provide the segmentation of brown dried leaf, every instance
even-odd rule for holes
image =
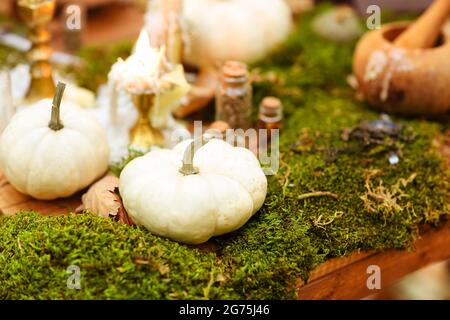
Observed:
[[[114,192],[114,195],[116,199],[116,201],[119,205],[118,211],[117,213],[117,217],[120,222],[124,224],[131,225],[129,226],[135,225],[135,224],[131,218],[127,213],[123,205],[122,199],[121,198],[118,193],[118,189],[117,192]]]
[[[86,193],[82,197],[82,205],[75,210],[78,212],[88,210],[101,216],[106,218],[111,215],[116,216],[119,212],[122,206],[123,209],[122,203],[119,197],[115,194],[115,190],[119,184],[119,180],[116,176],[108,175],[98,181],[90,187]]]

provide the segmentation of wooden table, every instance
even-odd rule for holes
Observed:
[[[404,276],[434,262],[442,261],[450,258],[450,221],[438,229],[428,229],[414,245],[414,250],[410,252],[399,250],[389,250],[382,253],[370,252],[355,253],[347,257],[335,258],[326,262],[313,271],[308,282],[299,281],[296,286],[299,299],[360,299],[376,293],[380,290],[369,290],[366,285],[368,276],[367,268],[372,265],[378,265],[381,270],[381,289],[385,288],[394,283]],[[72,211],[81,204],[80,193],[70,198],[52,201],[38,201],[15,190],[0,172],[0,211],[7,215],[12,215],[19,211],[35,210],[43,214],[50,215],[64,214]]]
[[[63,6],[75,3],[81,9],[82,25],[79,41],[80,46],[106,44],[126,40],[133,41],[137,38],[140,30],[144,25],[144,16],[145,12],[144,8],[136,4],[136,1],[110,0],[66,0],[57,2]],[[63,32],[66,25],[67,16],[63,9],[59,16],[55,18],[50,27],[52,31],[53,37],[52,46],[59,50],[70,50],[66,43],[70,41],[70,35],[74,32]]]
[[[128,0],[57,0],[58,9],[53,20],[50,24],[49,28],[52,34],[52,47],[57,50],[62,51],[67,51],[76,50],[76,48],[71,48],[66,44],[71,42],[70,37],[74,37],[79,41],[79,45],[93,45],[106,44],[119,41],[133,41],[137,39],[140,30],[144,25],[144,20],[145,8],[142,4],[146,1]],[[73,4],[77,5],[80,11],[81,25],[81,30],[73,30],[69,32],[66,28],[66,24],[68,16],[65,10],[66,6]],[[10,17],[19,20],[14,8],[15,0],[0,0],[0,12]]]
[[[414,243],[413,251],[399,250],[388,250],[382,253],[372,252],[366,252],[354,253],[347,257],[335,258],[324,263],[313,271],[308,282],[299,281],[296,287],[299,299],[361,299],[380,292],[403,277],[429,264],[446,260],[450,258],[450,222],[446,222],[438,229],[429,229],[424,232],[419,240]],[[367,273],[368,267],[373,265],[380,267],[381,275],[381,290],[369,290],[367,286],[367,279],[372,273]]]

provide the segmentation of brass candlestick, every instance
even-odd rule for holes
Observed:
[[[52,51],[49,45],[51,36],[48,30],[48,24],[53,18],[55,10],[55,0],[19,0],[17,5],[18,13],[21,18],[30,29],[29,38],[32,43],[32,46],[28,53],[28,57],[31,64],[30,75],[31,73],[31,82],[25,97],[26,102],[33,102],[45,98],[53,97],[55,90],[55,85],[52,76],[52,67],[49,61]]]
[[[132,100],[139,113],[137,122],[130,132],[130,142],[131,146],[136,147],[143,150],[148,150],[152,146],[157,145],[162,146],[164,143],[164,139],[161,131],[153,127],[149,119],[149,115],[153,110],[155,106],[156,99],[156,95],[153,93],[144,93],[142,94],[132,94]]]

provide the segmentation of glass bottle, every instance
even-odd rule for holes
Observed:
[[[232,129],[236,129],[240,128],[245,130],[251,127],[252,87],[249,78],[249,73],[246,64],[235,61],[227,61],[221,69],[221,74],[219,83],[216,94],[216,120],[220,120],[228,123]]]
[[[272,97],[265,97],[262,101],[259,108],[258,123],[258,129],[267,129],[267,136],[270,140],[271,133],[271,129],[282,129],[283,111],[283,107],[281,102],[278,98]]]

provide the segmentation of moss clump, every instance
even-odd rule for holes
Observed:
[[[77,83],[80,86],[91,90],[95,92],[100,85],[106,83],[108,78],[107,77],[112,65],[116,62],[119,57],[124,59],[129,56],[132,48],[132,43],[127,41],[113,46],[90,46],[82,48],[78,53],[78,55],[85,63],[81,68],[74,66],[69,67],[64,71],[75,75]]]
[[[72,215],[47,218],[35,213],[20,214],[14,218],[2,218],[0,225],[0,299],[104,299],[110,298],[143,299],[200,299],[218,297],[219,286],[211,286],[210,283],[222,278],[221,270],[215,264],[215,256],[211,253],[206,253],[152,235],[145,230],[131,228],[107,219],[89,215]],[[81,290],[67,289],[67,280],[70,276],[66,269],[71,265],[80,266],[81,276]]]
[[[129,147],[128,150],[128,155],[122,159],[120,161],[111,163],[109,167],[109,170],[118,177],[119,177],[121,172],[126,165],[131,161],[136,158],[141,156],[145,153],[139,150]]]
[[[255,85],[255,105],[268,94],[281,97],[285,107],[286,119],[280,142],[281,161],[279,172],[269,178],[269,191],[264,208],[239,231],[211,240],[212,250],[206,252],[156,237],[145,231],[90,216],[44,217],[32,214],[0,219],[0,257],[2,267],[0,271],[0,298],[204,298],[286,299],[296,297],[292,286],[299,277],[306,278],[314,267],[332,257],[340,256],[362,249],[406,248],[415,240],[422,223],[438,224],[448,213],[447,202],[449,190],[448,177],[441,158],[432,147],[432,141],[444,126],[438,123],[424,120],[393,119],[405,127],[406,132],[415,134],[413,141],[397,141],[395,146],[400,152],[400,163],[390,166],[387,158],[390,147],[361,148],[357,140],[344,141],[341,136],[343,130],[356,126],[360,121],[379,118],[379,114],[353,98],[353,92],[345,85],[345,78],[351,71],[351,56],[353,45],[339,45],[318,38],[309,30],[309,24],[316,11],[302,18],[297,30],[277,54],[257,65],[259,81]],[[84,281],[79,292],[66,289],[66,267],[72,264],[80,265]],[[338,196],[301,197],[306,193],[319,191]],[[116,164],[116,174],[121,170],[121,164]],[[139,255],[149,262],[139,263]],[[386,206],[390,203],[395,199],[395,206]]]
[[[26,60],[25,53],[16,51],[16,50],[6,46],[0,44],[0,69],[7,67],[11,68],[12,67],[19,63],[24,63]],[[23,36],[26,34],[26,28],[24,25],[20,25],[15,21],[8,18],[1,13],[0,14],[0,25],[9,31],[19,34]]]

